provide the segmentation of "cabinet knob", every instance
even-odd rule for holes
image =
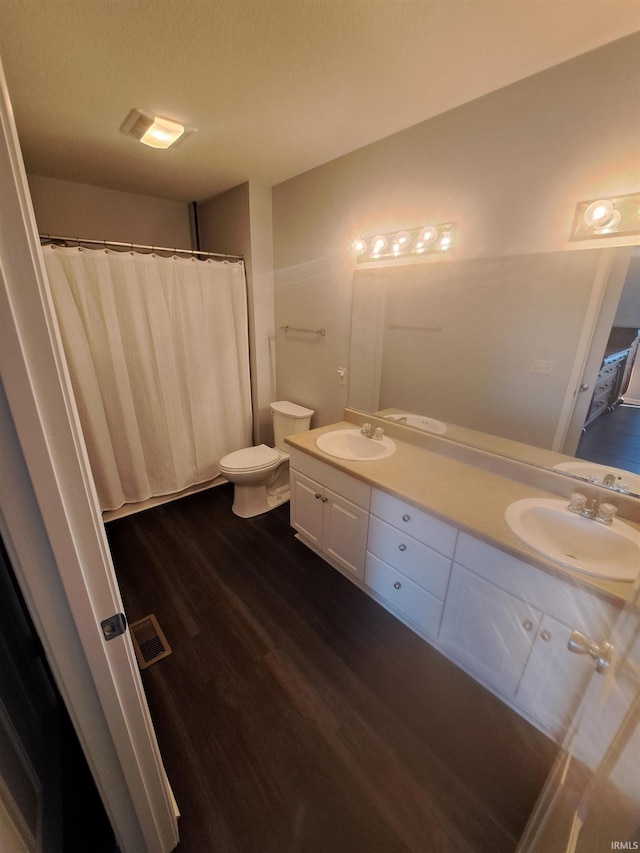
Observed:
[[[524,629],[527,631],[531,631],[533,627],[533,624],[531,620],[527,619],[525,620],[524,620],[522,624]]]
[[[402,543],[398,546],[398,547],[400,551],[405,551],[407,547],[406,544]]]
[[[393,586],[397,590],[401,588],[401,583],[398,581],[396,581]]]
[[[329,499],[325,496],[326,497],[322,497],[322,502],[327,502],[328,500]]]
[[[315,493],[315,498],[317,499],[321,499],[322,495],[319,493]]]
[[[412,517],[408,514],[404,514],[402,517],[402,521],[405,522],[409,522],[411,518]]]
[[[547,642],[551,640],[551,634],[548,630],[545,630],[541,631],[540,636],[543,641]]]

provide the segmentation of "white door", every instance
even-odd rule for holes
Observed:
[[[611,330],[631,257],[631,246],[626,251],[622,248],[602,250],[587,310],[554,440],[552,449],[573,457],[579,442],[593,392],[593,386],[601,365],[609,334]]]
[[[601,638],[574,637],[574,647],[587,649],[587,640],[598,641],[585,656],[592,659],[594,670],[561,752],[518,847],[518,853],[590,853],[607,850],[640,850],[640,761],[640,579],[634,583],[629,599],[612,630],[607,649]],[[599,655],[604,664],[596,662]]]
[[[327,554],[341,566],[362,580],[364,573],[369,512],[352,503],[329,489],[324,490],[323,548]]]
[[[123,609],[103,527],[49,297],[36,226],[4,76],[0,69],[0,316],[0,531],[51,667],[70,714],[123,853],[166,853],[178,844],[176,810],[161,759],[128,633],[106,641],[100,623]]]

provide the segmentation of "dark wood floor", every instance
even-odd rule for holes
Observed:
[[[576,456],[599,464],[608,465],[640,474],[640,408],[631,406],[618,406],[612,412],[601,415],[589,426],[579,442]]]
[[[223,486],[106,525],[129,621],[155,612],[174,653],[143,672],[143,679],[168,774],[182,813],[180,853],[451,853],[512,851],[554,759],[556,747],[294,538],[287,505],[255,519],[243,520],[231,514],[231,487]]]

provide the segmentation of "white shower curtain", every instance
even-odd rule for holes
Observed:
[[[251,411],[246,292],[243,263],[185,258],[163,258],[153,254],[45,246],[43,252],[62,339],[100,503],[104,511],[157,496],[168,495],[217,477],[219,459],[228,452],[251,444]]]

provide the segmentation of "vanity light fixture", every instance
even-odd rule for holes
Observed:
[[[187,127],[172,119],[147,113],[134,109],[129,114],[121,127],[121,131],[134,137],[147,146],[159,149],[166,149],[182,141],[191,133],[195,132],[195,128]]]
[[[357,239],[352,244],[352,249],[357,258],[357,263],[363,263],[404,258],[410,258],[427,254],[439,254],[447,251],[453,246],[454,227],[451,222],[441,224],[424,226],[416,229],[406,230]]]
[[[611,198],[578,202],[570,239],[576,240],[601,237],[636,234],[640,234],[640,193],[633,193]]]

